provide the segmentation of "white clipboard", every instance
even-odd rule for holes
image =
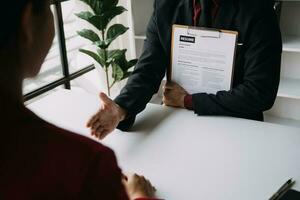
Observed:
[[[175,82],[182,86],[189,94],[202,93],[216,94],[219,91],[229,91],[232,86],[235,56],[238,37],[238,32],[234,31],[185,26],[174,24],[172,30],[171,59],[171,64],[167,72],[167,80]]]

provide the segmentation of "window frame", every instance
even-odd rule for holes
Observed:
[[[51,5],[55,6],[54,7],[54,14],[56,19],[57,19],[55,23],[56,23],[58,38],[59,49],[60,55],[61,64],[63,75],[63,77],[46,85],[39,88],[28,93],[24,95],[24,100],[25,102],[37,97],[54,89],[59,86],[63,85],[65,89],[71,90],[71,81],[95,69],[95,68],[94,64],[92,64],[83,68],[82,69],[70,74],[68,58],[66,45],[65,34],[63,17],[62,12],[62,8],[61,3],[65,2],[70,0],[51,0]]]
[[[63,18],[62,13],[62,8],[61,3],[65,2],[70,0],[51,0],[51,5],[55,6],[54,7],[54,13],[56,20],[58,38],[58,42],[60,51],[60,56],[62,67],[63,77],[37,89],[24,95],[24,101],[28,101],[32,99],[50,91],[58,87],[63,85],[65,89],[67,89],[71,90],[71,81],[95,69],[94,63],[83,68],[82,69],[70,74],[68,58],[66,44],[64,26]],[[278,20],[280,20],[281,8],[282,4],[282,0],[274,0],[275,7],[276,13],[278,17]]]

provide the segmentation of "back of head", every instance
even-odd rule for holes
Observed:
[[[53,16],[50,7],[50,0],[4,0],[1,3],[1,8],[5,8],[0,13],[0,21],[2,29],[0,32],[0,63],[2,72],[8,73],[6,82],[2,81],[1,85],[5,85],[7,81],[12,78],[25,78],[34,77],[39,71],[44,59],[46,56],[51,46],[54,33],[54,29]]]
[[[20,22],[21,13],[23,8],[29,0],[5,0],[1,2],[1,7],[3,8],[0,13],[0,18],[1,26],[3,27],[0,33],[0,47],[3,47],[6,43],[9,40],[16,34],[18,30],[18,26]]]
[[[40,10],[41,6],[45,4],[46,0],[3,0],[1,3],[1,7],[2,9],[0,13],[0,22],[2,29],[0,32],[0,48],[1,48],[6,45],[8,41],[9,41],[14,37],[15,37],[18,32],[18,31],[20,24],[22,12],[25,6],[30,2],[32,2],[34,11],[37,12]]]

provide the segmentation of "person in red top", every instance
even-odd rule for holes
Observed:
[[[1,130],[0,151],[0,200],[6,200],[64,199],[86,199],[120,200],[137,199],[153,199],[155,190],[149,181],[143,177],[135,174],[125,177],[117,165],[116,159],[112,150],[92,140],[56,127],[42,120],[24,106],[22,94],[22,83],[24,78],[33,77],[38,74],[43,61],[49,50],[54,36],[54,22],[50,7],[50,0],[10,0],[1,2],[2,9],[0,16],[2,29],[0,33],[0,115]]]

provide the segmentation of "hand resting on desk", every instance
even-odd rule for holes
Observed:
[[[127,174],[123,176],[123,183],[126,189],[127,193],[131,199],[146,198],[154,198],[155,196],[156,189],[153,187],[149,180],[148,180],[143,176],[142,176],[135,174]]]
[[[163,88],[163,103],[167,106],[177,107],[184,108],[184,99],[186,95],[188,95],[187,91],[175,82],[167,82]]]

